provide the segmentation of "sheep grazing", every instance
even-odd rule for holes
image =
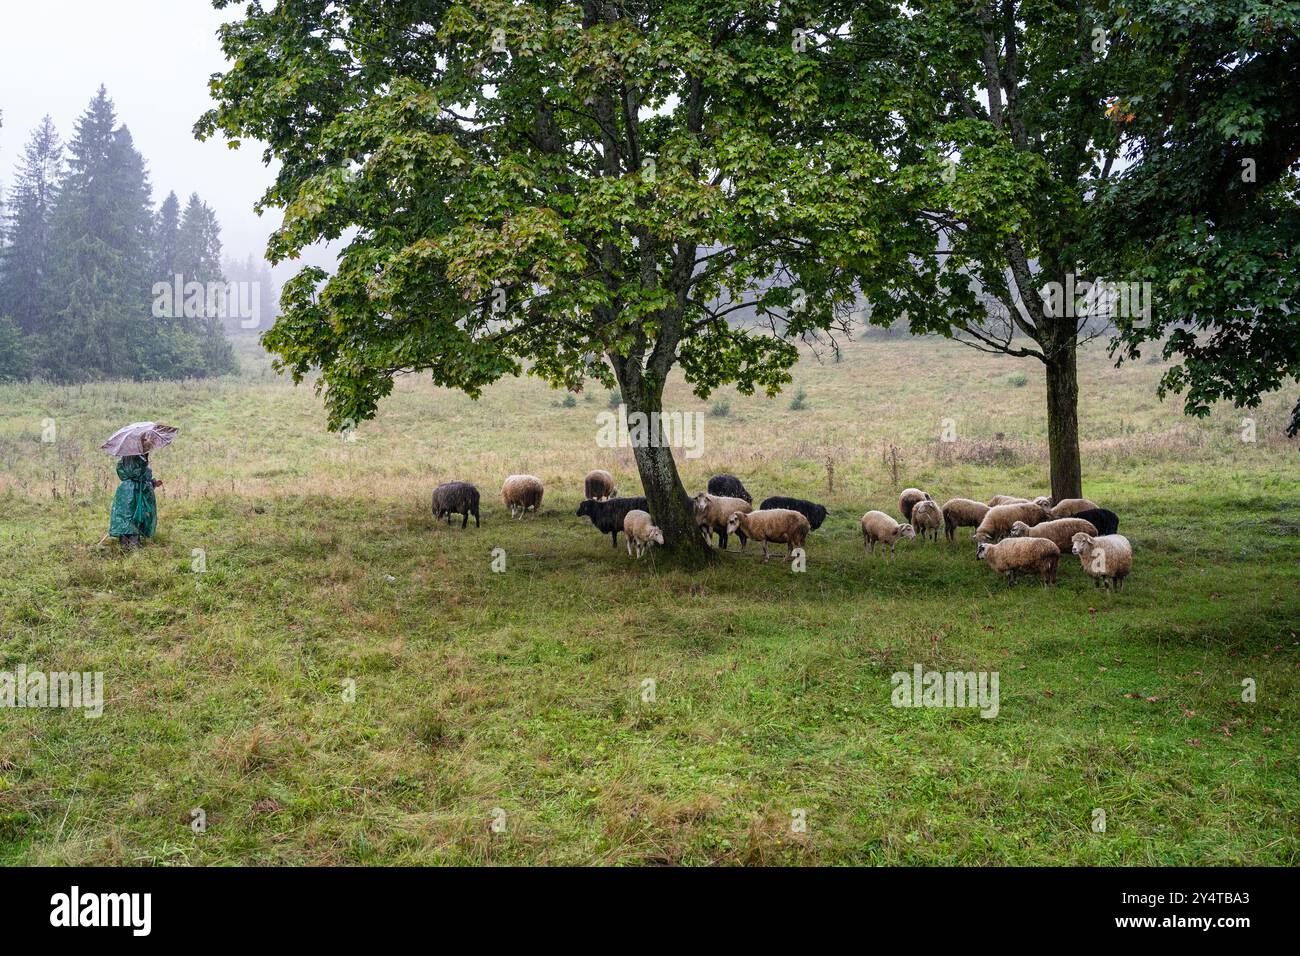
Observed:
[[[1089,500],[1080,498],[1064,499],[1050,509],[1053,518],[1064,518],[1077,516],[1080,512],[1098,509],[1097,505]]]
[[[707,492],[715,496],[724,497],[740,498],[752,506],[752,497],[737,477],[729,474],[719,474],[710,478],[707,483]]]
[[[1019,503],[999,505],[991,507],[972,535],[973,539],[978,543],[986,543],[996,541],[1007,536],[1013,524],[1017,521],[1022,521],[1031,527],[1050,519],[1050,512],[1033,502],[1024,501]]]
[[[463,515],[462,529],[466,528],[471,514],[475,519],[476,527],[480,527],[480,492],[471,484],[460,481],[452,481],[440,485],[432,492],[432,512],[436,520],[446,517],[447,523],[451,525],[451,514]]]
[[[940,529],[944,524],[943,514],[939,504],[930,499],[916,502],[912,509],[911,524],[918,535],[924,540],[928,537],[937,543]]]
[[[977,527],[983,520],[989,510],[989,506],[981,502],[965,498],[953,498],[944,503],[941,510],[943,516],[945,535],[949,542],[953,542],[955,538],[955,530],[959,527]]]
[[[1100,535],[1112,535],[1118,533],[1119,519],[1114,512],[1106,509],[1098,508],[1079,512],[1073,517],[1088,521],[1096,527]]]
[[[1033,537],[1051,540],[1063,554],[1071,550],[1073,536],[1079,532],[1094,536],[1098,533],[1094,525],[1087,521],[1076,518],[1064,518],[1047,521],[1032,527],[1021,521],[1014,522],[1007,538]]]
[[[633,510],[648,511],[648,500],[644,497],[618,497],[599,502],[594,499],[586,499],[579,506],[576,513],[579,517],[588,516],[593,526],[603,534],[610,534],[612,538],[612,546],[616,548],[618,533],[623,530],[626,516]]]
[[[930,494],[916,488],[907,488],[902,491],[899,498],[899,510],[907,523],[911,521],[913,508],[916,503],[923,500],[932,500]]]
[[[787,544],[786,560],[791,560],[795,549],[803,548],[807,536],[811,531],[810,521],[799,512],[788,509],[768,509],[748,512],[737,510],[729,518],[727,530],[741,536],[743,549],[746,537],[762,541],[765,562],[769,557],[768,543],[773,542]]]
[[[608,472],[600,469],[596,469],[589,472],[584,479],[584,493],[586,498],[600,500],[604,500],[616,497],[617,493],[613,476]]]
[[[753,509],[751,503],[741,498],[720,496],[710,493],[699,493],[693,500],[693,507],[697,525],[702,529],[707,541],[711,532],[718,534],[719,546],[724,552],[727,548],[730,516],[736,512],[750,513]],[[743,532],[739,535],[742,549],[746,546],[747,534]]]
[[[1028,499],[1019,497],[999,494],[989,499],[988,504],[990,508],[1003,505],[1027,503]]]
[[[1072,542],[1072,552],[1079,556],[1084,572],[1094,578],[1095,586],[1106,586],[1113,592],[1121,588],[1124,581],[1131,571],[1133,554],[1131,544],[1127,538],[1118,534],[1095,536],[1084,533],[1074,534]]]
[[[652,543],[662,546],[664,542],[663,532],[652,523],[650,515],[645,510],[633,509],[628,512],[624,519],[623,526],[628,554],[632,557],[635,547],[635,557],[639,559]]]
[[[863,537],[864,548],[874,555],[875,544],[879,542],[884,546],[888,546],[892,559],[898,538],[914,539],[916,535],[915,528],[909,523],[900,524],[884,512],[874,510],[866,513],[862,518],[860,524]]]
[[[828,515],[828,511],[824,506],[807,500],[780,496],[774,496],[763,500],[760,506],[761,510],[783,509],[796,511],[805,516],[810,522],[811,530],[815,531],[819,529]]]
[[[1045,538],[1026,537],[1007,539],[995,544],[985,542],[978,545],[976,557],[1007,578],[1009,583],[1014,585],[1017,575],[1025,573],[1037,573],[1044,586],[1055,583],[1061,551],[1056,544]]]
[[[506,479],[501,491],[502,502],[509,507],[512,516],[522,519],[530,507],[535,513],[539,511],[545,489],[540,478],[530,475],[511,475]]]

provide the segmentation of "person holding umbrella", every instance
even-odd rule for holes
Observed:
[[[109,536],[117,538],[123,550],[129,552],[136,550],[144,539],[152,537],[156,531],[157,509],[155,489],[163,486],[163,481],[154,479],[149,464],[149,452],[171,443],[178,431],[175,427],[149,422],[138,422],[118,430],[100,449],[118,458],[117,473],[121,482],[115,494],[111,510]]]

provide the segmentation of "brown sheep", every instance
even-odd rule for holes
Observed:
[[[599,469],[594,469],[587,474],[584,480],[584,493],[586,499],[606,500],[617,496],[614,477],[607,471]]]
[[[737,511],[748,513],[753,510],[750,503],[740,498],[719,496],[705,492],[697,495],[693,498],[696,523],[703,530],[707,541],[711,533],[717,533],[719,541],[718,545],[723,551],[727,549],[730,516]],[[741,532],[739,536],[743,550],[747,539],[747,533]]]
[[[1060,518],[1073,517],[1084,511],[1096,509],[1097,505],[1087,499],[1079,498],[1063,499],[1051,509],[1051,513],[1054,518]]]
[[[984,518],[989,510],[989,506],[981,502],[965,498],[953,498],[944,503],[941,509],[944,520],[945,537],[952,543],[955,539],[955,530],[959,527],[977,527]]]
[[[746,537],[762,541],[765,562],[769,557],[768,542],[785,543],[787,547],[786,560],[792,560],[794,550],[803,548],[807,536],[811,531],[811,525],[807,518],[798,512],[787,509],[769,509],[748,512],[740,510],[734,511],[728,522],[727,530],[742,536],[742,543]]]
[[[1035,503],[1025,501],[1020,503],[992,506],[972,536],[977,543],[986,543],[996,541],[1008,535],[1012,525],[1017,521],[1022,521],[1028,525],[1033,526],[1050,519],[1050,512]]]
[[[1088,521],[1076,518],[1066,518],[1046,521],[1032,527],[1021,521],[1014,522],[1007,538],[1032,537],[1042,538],[1053,541],[1062,553],[1070,552],[1074,535],[1080,532],[1095,536],[1097,532],[1096,528]]]
[[[988,502],[988,507],[996,507],[1001,505],[1026,503],[1028,499],[1020,497],[999,494],[992,497]]]
[[[1044,538],[1022,538],[1009,538],[996,544],[982,543],[977,548],[976,558],[985,562],[994,570],[1003,574],[1013,585],[1018,574],[1037,572],[1044,586],[1055,584],[1061,551],[1053,542]]]
[[[899,509],[905,521],[910,522],[912,517],[912,509],[917,502],[924,500],[932,500],[930,494],[919,489],[913,488],[906,488],[899,496]]]
[[[502,502],[509,507],[512,517],[523,518],[527,510],[531,508],[535,513],[539,511],[545,489],[540,478],[532,475],[511,475],[506,479],[501,491]]]

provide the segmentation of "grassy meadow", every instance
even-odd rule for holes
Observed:
[[[325,431],[318,397],[275,376],[262,353],[245,343],[241,375],[213,382],[0,388],[0,670],[104,671],[106,704],[99,720],[72,710],[0,709],[0,864],[1300,864],[1300,454],[1281,434],[1291,393],[1246,414],[1226,407],[1200,422],[1154,396],[1159,364],[1112,365],[1100,347],[1081,358],[1084,494],[1118,513],[1135,550],[1135,571],[1117,596],[1096,592],[1072,555],[1062,557],[1059,588],[1007,584],[975,559],[967,528],[954,545],[903,541],[893,563],[865,557],[856,522],[870,507],[897,513],[897,491],[916,484],[938,498],[1047,493],[1043,382],[1035,363],[982,355],[948,341],[906,339],[848,342],[840,362],[808,356],[781,397],[695,396],[675,381],[667,408],[705,413],[703,455],[678,461],[691,491],[719,470],[740,474],[756,499],[782,493],[826,502],[832,517],[809,539],[805,574],[751,546],[696,574],[665,567],[653,552],[637,563],[574,514],[588,468],[612,470],[623,493],[639,493],[630,451],[596,447],[596,417],[611,401],[602,387],[571,402],[528,377],[501,383],[476,402],[409,377],[349,441]],[[181,426],[177,444],[155,455],[160,533],[143,551],[125,557],[104,537],[115,474],[97,446],[118,426],[147,417]],[[999,672],[1001,712],[891,707],[891,673],[926,669]],[[483,528],[438,525],[427,511],[430,489],[445,479],[471,480],[483,491]],[[537,473],[548,487],[541,514],[511,522],[497,491],[511,472]],[[1256,683],[1256,702],[1242,702],[1244,679]],[[1248,414],[1256,441],[1241,440]]]

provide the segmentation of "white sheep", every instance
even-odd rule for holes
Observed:
[[[1014,584],[1017,574],[1037,573],[1044,586],[1056,583],[1057,570],[1061,552],[1054,542],[1044,538],[1023,537],[1019,538],[1008,538],[998,543],[979,543],[976,556],[994,570],[1004,575],[1010,584]]]
[[[1044,538],[1053,542],[1063,554],[1071,551],[1073,535],[1081,532],[1094,536],[1099,532],[1090,522],[1077,518],[1063,518],[1044,522],[1032,527],[1021,521],[1014,522],[1008,534],[1008,538],[1031,537]]]
[[[1112,593],[1122,587],[1124,581],[1131,571],[1133,555],[1132,546],[1127,538],[1118,534],[1099,536],[1077,533],[1072,538],[1072,552],[1079,556],[1084,572],[1094,578],[1094,586],[1106,586]]]
[[[937,543],[940,529],[944,524],[943,512],[938,504],[929,498],[916,503],[913,508],[910,522],[917,534],[924,540],[928,537]]]
[[[652,543],[662,546],[664,542],[663,532],[652,523],[651,517],[646,511],[634,509],[628,512],[624,519],[623,528],[625,535],[628,554],[632,557],[635,547],[635,557],[639,559]]]
[[[876,543],[880,542],[883,546],[887,545],[892,559],[898,538],[915,539],[916,531],[910,523],[901,524],[886,513],[876,510],[865,513],[860,522],[864,547],[873,557]]]

